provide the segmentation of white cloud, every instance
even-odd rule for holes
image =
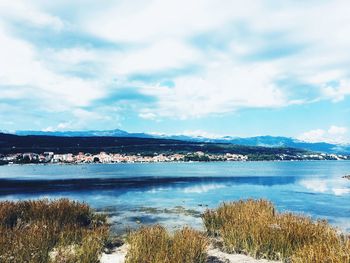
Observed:
[[[156,120],[157,116],[157,115],[151,112],[143,111],[145,112],[140,112],[139,115],[140,118],[151,120]]]
[[[42,27],[50,27],[56,30],[61,30],[64,26],[64,22],[58,17],[50,14],[44,11],[42,11],[38,8],[36,8],[35,3],[24,0],[8,1],[4,0],[0,0],[0,15],[8,19],[12,19],[21,21],[27,23],[29,23],[35,26]]]
[[[334,125],[332,126],[328,129],[328,133],[331,135],[345,135],[348,131],[349,130],[345,127],[343,127],[335,126]]]
[[[210,114],[218,114],[230,112],[236,109],[247,107],[280,107],[288,104],[287,99],[274,83],[271,82],[271,77],[277,74],[277,70],[272,66],[267,64],[236,67],[233,65],[227,65],[224,63],[214,63],[202,74],[195,76],[187,76],[179,77],[174,79],[175,87],[155,86],[144,86],[142,90],[145,94],[154,96],[158,98],[157,108],[147,110],[161,117],[174,117],[183,119],[195,117],[201,117]]]
[[[89,111],[80,109],[76,109],[72,112],[75,117],[76,117],[80,120],[84,121],[85,120],[110,120],[110,117],[107,115],[103,115],[93,111]]]
[[[174,135],[184,135],[194,137],[214,138],[221,138],[224,136],[222,135],[221,135],[210,133],[206,131],[200,130],[186,130],[180,133]]]
[[[60,123],[56,126],[55,127],[51,126],[44,128],[43,131],[46,132],[63,131],[69,129],[71,129],[72,123],[73,122],[63,122],[61,123]]]
[[[319,142],[324,141],[326,133],[326,131],[321,129],[314,129],[316,130],[311,130],[303,133],[297,137],[300,140],[310,142]]]
[[[137,73],[147,73],[163,71],[170,69],[174,69],[181,68],[196,61],[198,58],[198,52],[194,49],[184,43],[174,40],[167,39],[154,43],[149,46],[140,49],[136,49],[131,52],[123,53],[118,52],[110,58],[113,61],[110,61],[113,70],[116,74],[121,75]]]
[[[49,50],[47,55],[51,56],[50,59],[55,60],[56,63],[62,63],[75,65],[84,62],[94,62],[99,59],[98,58],[98,54],[91,50],[85,49],[80,47],[78,47],[73,48],[68,48],[60,50]]]
[[[317,129],[309,131],[303,133],[297,137],[300,140],[308,142],[324,142],[340,144],[346,143],[350,143],[350,138],[348,133],[348,129],[347,127],[343,127],[332,125],[328,130],[322,129]]]
[[[49,126],[42,130],[45,131],[57,131],[76,130],[88,128],[86,126],[88,123],[97,121],[102,122],[106,122],[113,121],[111,117],[110,116],[101,114],[96,112],[84,110],[78,108],[71,111],[72,116],[66,121],[58,123],[56,126]],[[115,123],[116,126],[119,123]]]
[[[9,35],[2,24],[0,22],[0,41],[1,45],[0,54],[1,59],[0,62],[0,78],[2,89],[0,98],[30,98],[37,97],[42,98],[42,102],[45,106],[54,110],[87,105],[93,100],[104,96],[104,90],[97,81],[91,80],[86,80],[78,77],[63,75],[49,69],[46,65],[44,60],[33,46],[27,42]]]
[[[341,79],[343,80],[340,80],[339,85],[335,86],[326,86],[322,88],[323,95],[328,98],[332,100],[334,102],[342,101],[348,95],[350,95],[350,80],[346,79],[348,80]]]
[[[92,20],[90,14],[86,16],[80,21],[81,27],[89,32],[110,40],[118,42],[150,43],[169,38],[184,38],[192,36],[194,34],[216,29],[228,22],[232,20],[236,20],[256,10],[255,6],[260,6],[255,1],[253,6],[243,5],[233,1],[223,1],[219,6],[216,1],[204,0],[187,1],[183,0],[172,0],[168,1],[156,0],[152,1],[137,1],[133,2],[127,1],[119,1],[103,10],[99,10],[94,14],[95,18]]]
[[[111,90],[138,86],[143,94],[155,97],[154,103],[133,106],[141,118],[153,120],[170,117],[182,119],[197,118],[213,114],[224,114],[244,108],[265,108],[284,107],[292,104],[323,100],[338,102],[350,95],[349,51],[350,39],[348,10],[350,6],[347,0],[305,2],[250,0],[244,2],[227,0],[218,3],[212,0],[168,0],[108,1],[102,5],[99,1],[78,2],[64,1],[10,1],[0,0],[0,68],[1,98],[22,99],[37,97],[39,105],[49,111],[73,111],[79,108],[92,105],[95,100],[108,96]],[[74,45],[70,47],[52,47],[44,41],[46,48],[34,46],[36,41],[40,42],[41,36],[32,43],[13,32],[13,23],[25,23],[43,30],[53,30],[58,37],[61,32],[95,38],[116,44],[105,48],[101,45]],[[306,140],[315,140],[341,141],[347,138],[346,134],[325,130],[314,130],[301,135]],[[302,84],[314,86],[317,92],[308,98],[298,96],[300,87],[282,88],[277,81],[288,77]],[[173,87],[166,86],[156,77],[170,71],[168,78],[174,83]],[[133,74],[140,74],[152,80],[128,81]],[[85,78],[75,73],[96,73],[93,77]],[[91,63],[92,67],[88,69],[78,67]]]
[[[141,108],[140,116],[155,118],[154,114],[160,117],[192,118],[213,114],[230,112],[245,107],[281,107],[299,102],[316,101],[320,98],[339,101],[349,95],[348,86],[342,83],[346,82],[348,71],[343,65],[350,62],[348,50],[350,39],[343,24],[350,23],[350,18],[345,11],[349,4],[345,1],[338,1],[319,3],[312,2],[297,5],[292,2],[269,5],[264,1],[248,1],[243,4],[238,1],[225,1],[219,5],[214,1],[161,1],[137,1],[137,4],[127,1],[122,1],[94,13],[96,19],[90,19],[90,14],[82,17],[79,24],[82,29],[103,38],[119,43],[129,43],[132,49],[114,53],[108,66],[118,77],[136,73],[150,74],[193,65],[201,67],[202,72],[174,78],[175,87],[171,88],[143,83],[143,92],[160,99],[155,108]],[[250,62],[241,61],[241,57],[255,55],[265,47],[276,46],[283,49],[286,42],[302,46],[298,52],[269,62],[261,61]],[[289,75],[303,83],[318,86],[319,94],[312,98],[291,98],[299,89],[284,91],[275,83],[279,78]],[[198,35],[210,33],[215,38],[215,32],[226,33],[223,42],[229,42],[229,50],[204,50],[190,45],[189,39]],[[328,87],[327,82],[341,79],[339,88]],[[274,35],[283,35],[281,43],[274,39]],[[325,18],[324,13],[330,14]]]

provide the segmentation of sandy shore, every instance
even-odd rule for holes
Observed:
[[[127,251],[128,247],[127,244],[125,244],[121,246],[114,249],[112,253],[109,254],[103,253],[100,260],[101,263],[123,263],[125,262],[125,258]]]
[[[252,257],[240,254],[231,254],[225,253],[217,249],[209,249],[208,252],[208,263],[272,263],[272,262],[276,263],[279,261],[271,261],[263,259],[258,260],[253,258]]]
[[[207,262],[210,263],[277,263],[280,261],[275,261],[263,260],[265,259],[258,260],[248,256],[239,254],[228,254],[221,251],[217,249],[209,248],[208,253],[208,258]],[[124,245],[120,247],[115,249],[112,253],[108,254],[103,254],[101,258],[101,263],[123,263],[125,262],[125,258],[127,251],[127,245],[124,244]]]

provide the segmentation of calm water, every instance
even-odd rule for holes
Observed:
[[[303,162],[253,162],[209,163],[169,163],[147,164],[106,164],[74,165],[46,165],[0,166],[0,200],[15,200],[33,198],[54,198],[67,197],[81,201],[85,201],[98,210],[109,212],[116,232],[125,230],[126,227],[135,227],[139,222],[147,224],[161,223],[171,228],[184,224],[188,224],[198,228],[202,228],[200,213],[207,207],[214,207],[224,201],[251,198],[266,198],[272,200],[280,211],[293,211],[310,215],[315,218],[326,218],[331,223],[339,227],[344,231],[350,231],[350,180],[343,179],[342,176],[350,173],[350,161],[307,161]]]

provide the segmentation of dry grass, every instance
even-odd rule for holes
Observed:
[[[350,263],[350,244],[349,239],[345,241],[340,243],[336,245],[330,245],[326,243],[316,243],[305,246],[296,252],[292,257],[292,262],[297,263],[313,263],[317,262],[328,263]]]
[[[341,235],[325,221],[313,221],[308,217],[286,213],[278,213],[271,202],[264,200],[243,200],[224,204],[214,210],[207,210],[203,216],[203,221],[209,235],[222,238],[224,249],[228,252],[249,254],[257,258],[265,258],[297,263],[350,263],[350,238]],[[106,222],[106,216],[96,214],[88,205],[64,199],[51,202],[47,200],[12,202],[0,202],[0,263],[46,263],[98,263],[100,254],[109,237],[109,228]],[[151,227],[144,227],[137,231],[130,234],[128,238],[129,247],[126,263],[206,263],[206,253],[209,242],[207,237],[200,232],[186,227],[172,234],[168,233],[164,227],[158,225]]]
[[[182,262],[191,263],[202,263],[206,262],[206,252],[208,241],[206,237],[201,233],[186,227],[181,230],[176,231],[173,236],[169,234],[164,227],[158,225],[151,227],[144,227],[137,231],[129,235],[128,242],[130,245],[126,259],[126,263],[184,263]]]
[[[300,215],[296,215],[289,213],[277,213],[272,203],[265,200],[243,200],[225,204],[214,210],[209,210],[204,213],[203,220],[209,234],[213,236],[220,236],[223,240],[224,247],[228,252],[232,252],[249,254],[257,258],[263,258],[296,262],[349,262],[350,253],[348,240],[338,234],[336,230],[325,221],[314,221],[307,217]]]
[[[88,205],[64,199],[55,201],[51,202],[47,200],[12,202],[8,201],[0,202],[0,261],[5,263],[10,262],[29,262],[33,263],[50,262],[55,263],[64,262],[68,263],[70,262],[93,263],[98,262],[98,258],[108,237],[108,227],[106,223],[106,217],[95,213]]]

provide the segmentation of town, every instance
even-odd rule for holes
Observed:
[[[56,154],[53,152],[45,152],[41,154],[33,153],[21,153],[2,155],[0,153],[0,164],[40,164],[73,164],[96,163],[147,163],[170,162],[201,162],[224,161],[289,161],[312,160],[350,160],[350,156],[336,154],[316,153],[291,155],[285,154],[261,155],[256,155],[250,154],[246,155],[229,153],[221,154],[209,154],[199,151],[192,153],[184,153],[164,154],[154,153],[153,155],[133,154],[110,153],[102,152],[98,154],[93,154],[80,152],[77,154],[68,153],[64,154]]]

